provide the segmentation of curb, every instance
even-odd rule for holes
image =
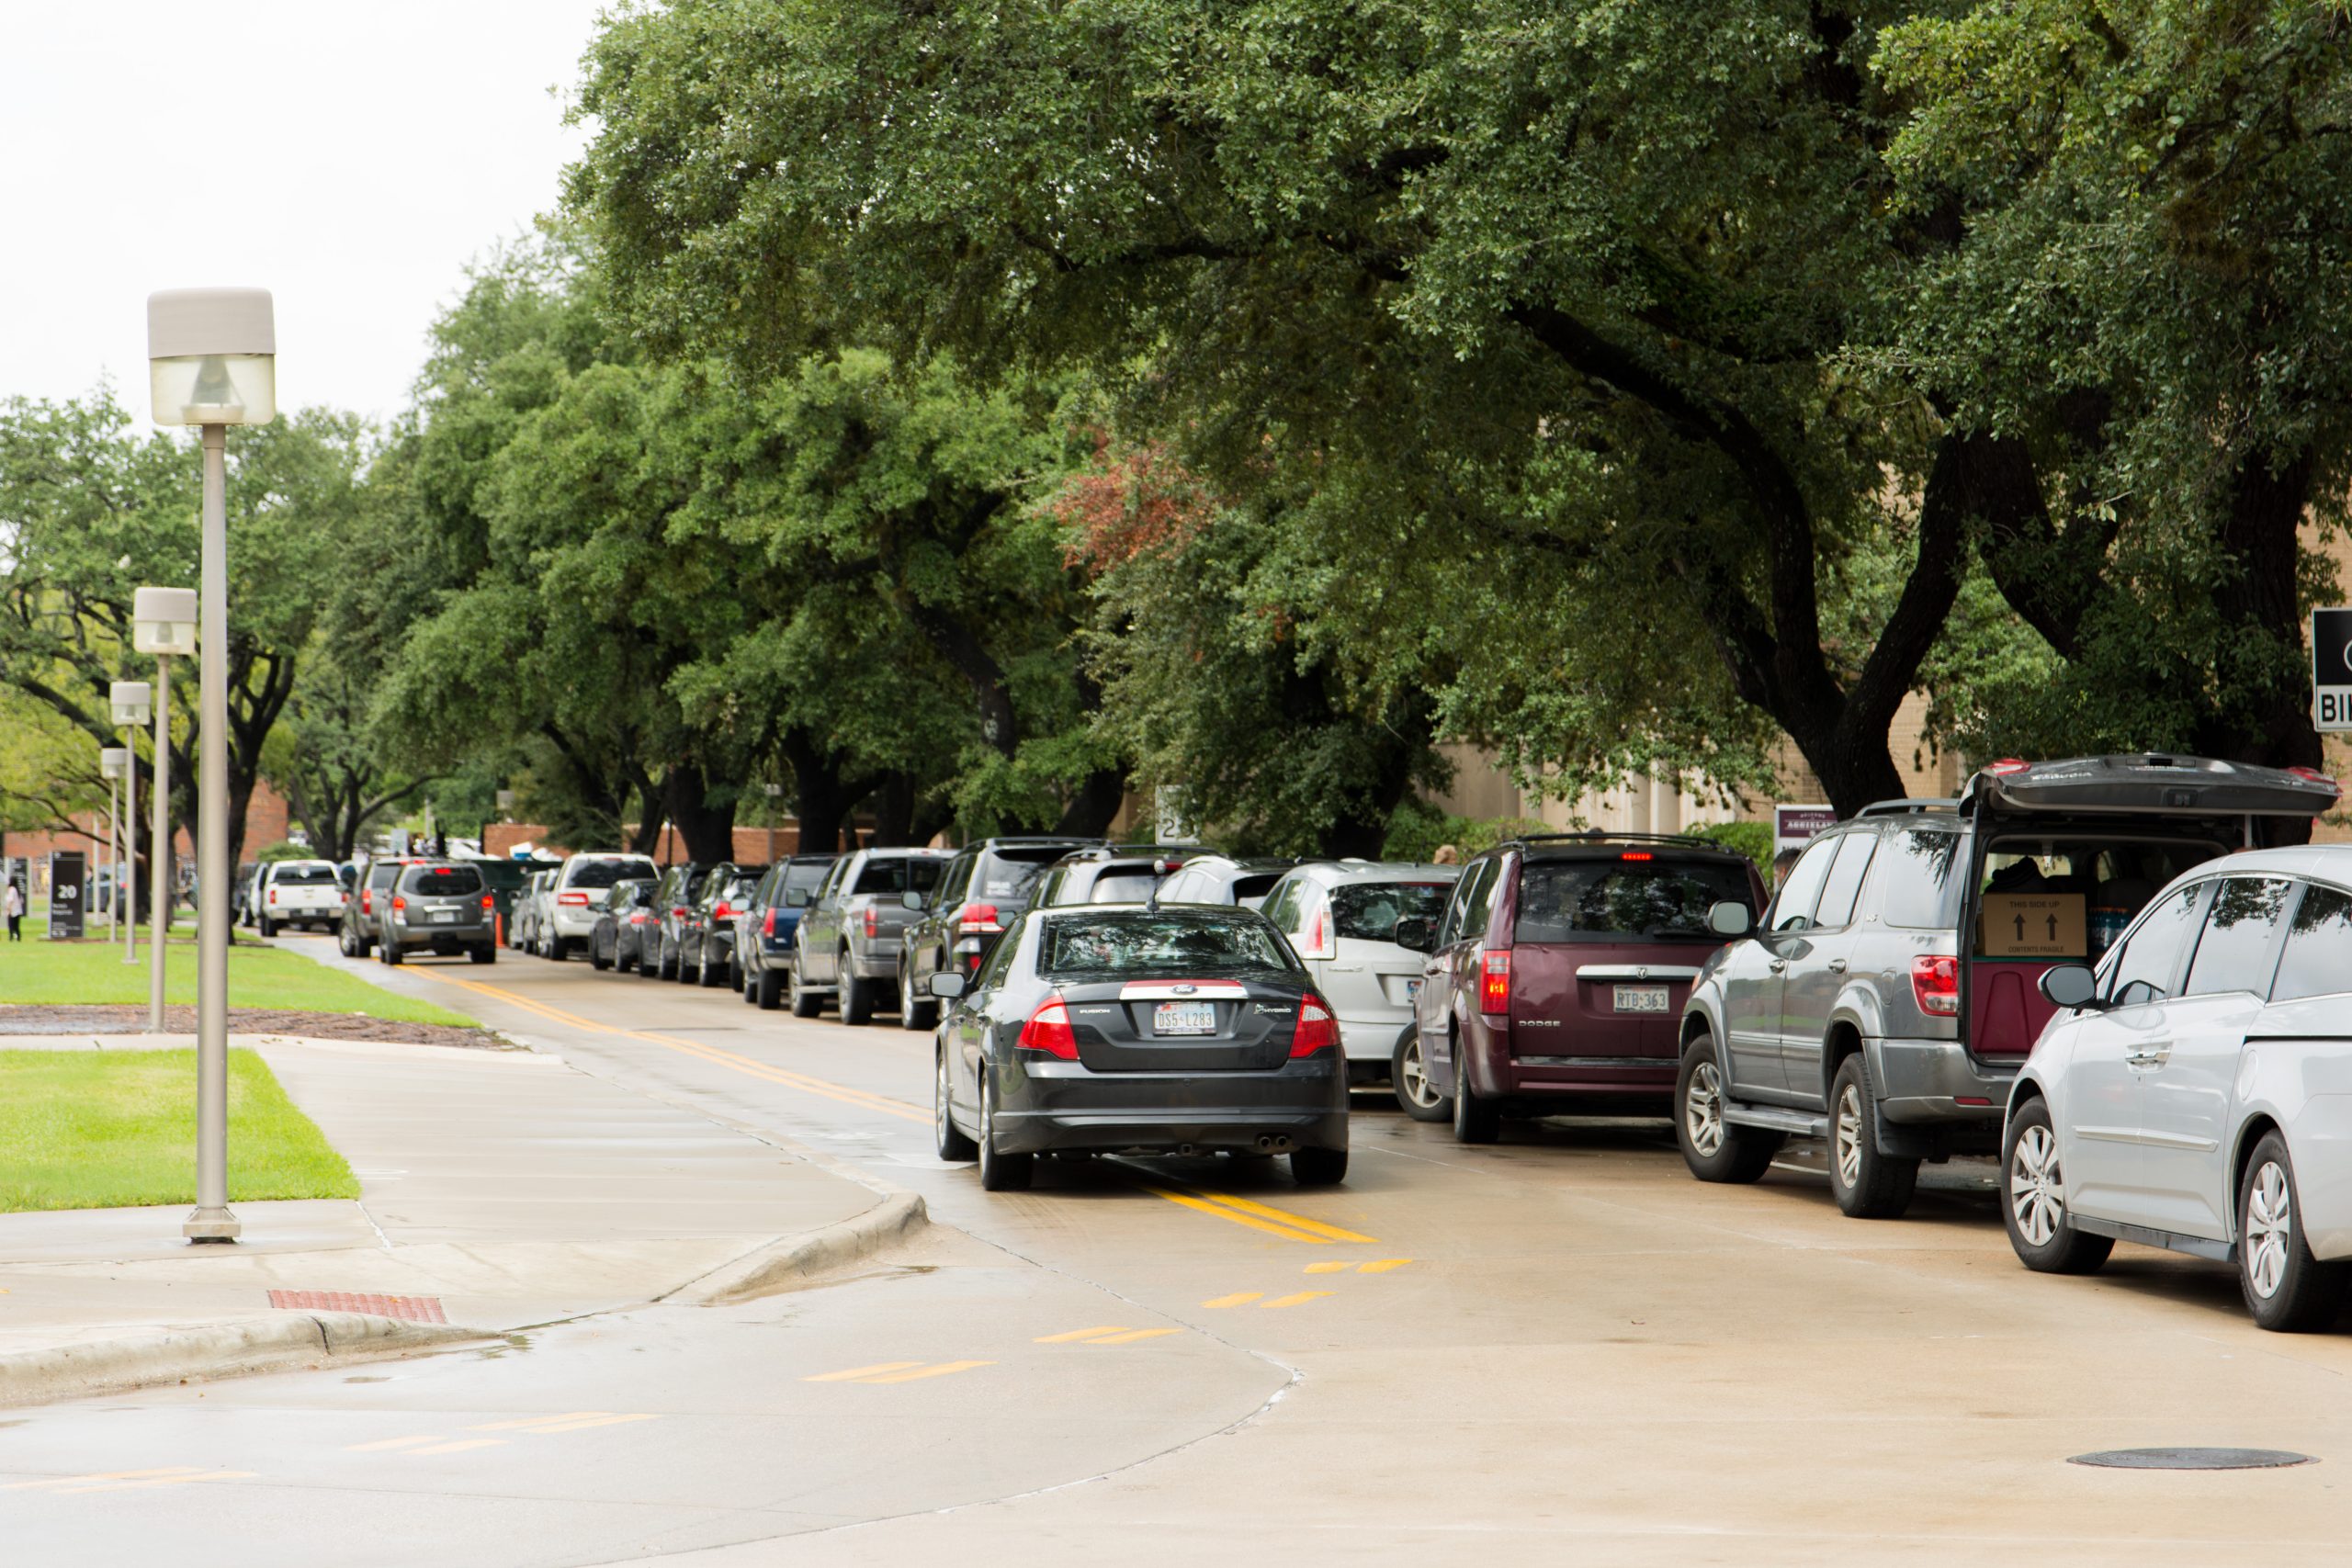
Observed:
[[[500,1337],[492,1333],[459,1325],[418,1323],[362,1313],[285,1313],[186,1327],[141,1330],[118,1337],[0,1355],[0,1407],[46,1403],[161,1384],[313,1369],[327,1363],[396,1355],[457,1343]]]
[[[654,1299],[662,1302],[709,1306],[734,1304],[799,1288],[818,1278],[863,1260],[900,1241],[929,1223],[926,1204],[920,1194],[900,1191],[847,1220],[771,1244]]]

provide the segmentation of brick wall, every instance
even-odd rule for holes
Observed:
[[[775,829],[738,827],[734,828],[732,857],[738,863],[761,864],[798,852],[798,824],[788,818]],[[554,854],[566,855],[575,852],[572,847],[550,842],[544,824],[498,823],[487,826],[482,839],[483,852],[493,858],[508,858],[517,845],[527,843]],[[687,858],[684,842],[673,827],[665,827],[651,853],[658,863],[666,865]]]
[[[38,867],[45,863],[47,855],[56,851],[80,851],[87,856],[94,870],[103,854],[106,813],[100,811],[74,818],[81,831],[74,834],[45,832],[15,832],[0,835],[0,858],[28,859]],[[257,783],[248,804],[243,858],[251,862],[260,849],[287,840],[289,826],[289,810],[287,801],[265,781]],[[152,803],[142,790],[138,808],[135,844],[143,856],[152,839]],[[185,825],[175,828],[175,856],[191,863],[196,850],[191,831]]]

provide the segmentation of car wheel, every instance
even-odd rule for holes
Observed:
[[[660,957],[658,945],[654,952],[649,954],[640,950],[638,966],[638,972],[640,976],[649,980],[658,980],[661,976]]]
[[[781,1004],[785,977],[782,972],[768,967],[756,972],[752,980],[756,1006],[763,1010],[774,1010]]]
[[[338,950],[342,956],[348,958],[354,957],[353,943],[350,932],[346,930],[338,932]]]
[[[272,938],[277,934],[277,925],[266,917],[261,917],[256,923],[256,931],[265,941]]]
[[[2009,1120],[2003,1153],[2005,1228],[2018,1258],[2033,1271],[2064,1274],[2087,1274],[2106,1262],[2114,1246],[2112,1239],[2075,1229],[2067,1205],[2059,1146],[2045,1100],[2037,1097],[2026,1101]]]
[[[611,961],[605,956],[592,936],[589,942],[589,958],[593,970],[602,973],[611,967]]]
[[[1031,1185],[1034,1170],[1034,1156],[1001,1154],[995,1147],[995,1091],[986,1064],[982,1065],[979,1078],[979,1131],[977,1152],[982,1188],[989,1191],[1024,1190]]]
[[[906,968],[901,965],[897,983],[901,1027],[912,1031],[925,1031],[934,1029],[939,1021],[939,1007],[936,999],[919,996],[908,978]]]
[[[497,960],[497,950],[493,943],[481,945],[469,950],[469,956],[472,962],[478,964],[492,964]]]
[[[2240,1284],[2246,1305],[2259,1327],[2278,1332],[2307,1332],[2325,1328],[2340,1314],[2346,1297],[2347,1265],[2318,1261],[2309,1249],[2291,1160],[2284,1138],[2275,1131],[2262,1137],[2249,1160],[2238,1199]]]
[[[404,953],[398,944],[387,943],[383,949],[383,960],[388,965],[398,966],[404,962]]]
[[[950,1077],[947,1051],[943,1044],[935,1053],[934,1115],[936,1149],[940,1160],[951,1162],[969,1162],[976,1157],[978,1150],[975,1141],[956,1126],[951,1115]]]
[[[1458,1144],[1479,1145],[1495,1143],[1499,1136],[1501,1117],[1498,1108],[1476,1093],[1464,1059],[1464,1048],[1457,1037],[1454,1043],[1456,1089],[1452,1098],[1453,1134]]]
[[[1450,1099],[1437,1092],[1428,1076],[1418,1031],[1413,1029],[1399,1041],[1392,1053],[1391,1081],[1399,1106],[1408,1117],[1419,1122],[1434,1122],[1449,1120],[1453,1112]]]
[[[1725,1088],[1712,1037],[1702,1033],[1687,1049],[1678,1072],[1675,1095],[1675,1119],[1678,1144],[1690,1171],[1700,1180],[1722,1183],[1752,1183],[1762,1177],[1786,1140],[1784,1134],[1733,1125],[1724,1120]]]
[[[823,1001],[822,995],[808,992],[801,980],[797,953],[787,972],[790,992],[790,1011],[795,1018],[810,1019],[819,1016]]]
[[[861,1027],[870,1021],[874,1010],[875,982],[858,976],[852,966],[848,952],[843,950],[838,965],[841,1021],[846,1024]]]
[[[703,988],[714,988],[729,979],[725,967],[716,967],[706,953],[696,971],[696,984]]]
[[[1916,1190],[1919,1160],[1891,1157],[1879,1152],[1877,1138],[1878,1109],[1869,1083],[1865,1055],[1858,1050],[1841,1062],[1831,1086],[1829,1123],[1829,1178],[1833,1195],[1847,1216],[1866,1219],[1898,1218],[1907,1210]]]
[[[1349,1151],[1345,1149],[1317,1148],[1298,1148],[1288,1156],[1294,1181],[1303,1187],[1336,1186],[1344,1180],[1349,1164]]]

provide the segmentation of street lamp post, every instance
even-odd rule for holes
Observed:
[[[198,860],[198,1201],[183,1232],[191,1242],[233,1242],[242,1228],[228,1205],[226,1172],[227,990],[229,882],[225,441],[228,425],[267,423],[275,414],[273,306],[266,289],[225,288],[158,291],[147,300],[153,415],[157,424],[199,427],[203,455],[200,580]]]
[[[124,964],[135,965],[137,899],[136,862],[137,816],[135,734],[150,720],[153,692],[148,682],[115,682],[110,683],[109,697],[113,721],[123,730],[125,757],[125,802],[121,834],[124,875],[118,889],[125,933]]]
[[[101,774],[107,782],[109,792],[106,847],[106,870],[112,885],[108,908],[109,918],[119,924],[122,919],[119,852],[121,841],[120,780],[126,768],[126,751],[121,748],[102,748],[100,751]]]
[[[172,658],[190,655],[197,649],[198,594],[193,590],[142,586],[133,593],[133,649],[157,658],[153,699],[155,779],[153,793],[151,863],[151,985],[149,1031],[160,1034],[164,1030],[165,945],[171,920],[173,880],[169,873],[171,856],[169,814],[170,766],[169,672]]]

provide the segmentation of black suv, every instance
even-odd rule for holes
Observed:
[[[928,977],[934,973],[956,972],[968,978],[979,967],[994,941],[1028,905],[1031,892],[1047,867],[1070,852],[1102,845],[1100,839],[1041,836],[1008,836],[984,839],[964,846],[947,864],[933,892],[905,895],[922,913],[905,932],[897,971],[901,1022],[909,1030],[935,1028],[942,1010],[928,989]]]

